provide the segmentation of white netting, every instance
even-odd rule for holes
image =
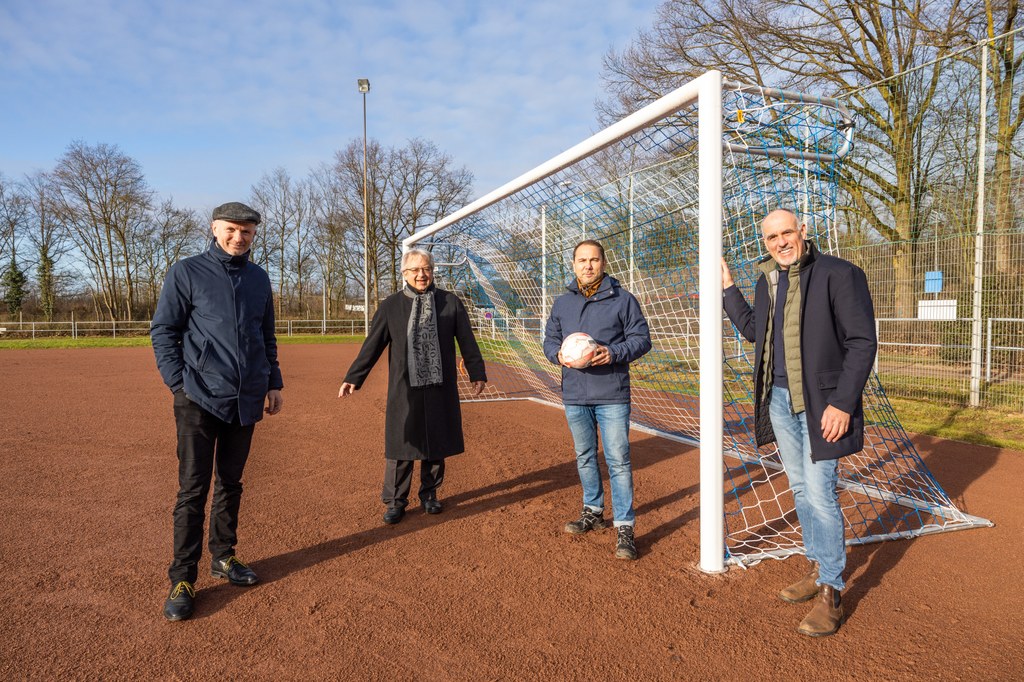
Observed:
[[[699,387],[697,113],[693,107],[675,112],[604,149],[444,228],[418,245],[433,249],[439,263],[438,284],[458,293],[466,303],[488,362],[489,387],[481,399],[533,398],[560,406],[560,370],[542,355],[543,325],[552,303],[572,276],[571,251],[582,238],[599,239],[605,246],[609,272],[639,299],[652,330],[653,350],[631,368],[634,425],[674,438],[697,443]],[[791,93],[726,89],[723,101],[726,152],[722,177],[724,252],[738,284],[751,301],[756,261],[765,256],[757,225],[771,208],[790,207],[806,218],[809,233],[823,252],[835,253],[834,215],[841,158],[850,145],[850,122],[839,107]],[[861,454],[841,460],[841,500],[849,544],[988,523],[959,511],[923,464],[873,375],[865,392],[866,446]],[[723,315],[725,358],[723,363],[726,559],[741,564],[803,552],[793,502],[774,447],[758,450],[753,446],[751,346],[740,339]]]

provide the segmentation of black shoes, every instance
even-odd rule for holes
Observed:
[[[399,523],[404,517],[405,513],[405,507],[389,507],[383,515],[383,521],[385,524],[392,525]],[[425,513],[433,515],[439,514],[444,510],[441,502],[436,499],[422,500],[422,505]]]
[[[187,619],[192,616],[194,609],[194,605],[195,593],[193,585],[187,581],[179,581],[172,588],[164,606],[164,617],[170,621],[178,621]]]
[[[596,512],[586,507],[584,507],[578,520],[567,523],[563,529],[567,533],[576,535],[586,533],[592,530],[598,530],[606,527],[606,523],[603,518],[603,512]]]
[[[188,581],[179,581],[172,586],[170,593],[164,605],[164,617],[170,621],[178,621],[190,618],[194,613],[195,591],[193,584]],[[255,572],[234,556],[221,560],[214,560],[211,565],[211,576],[219,578],[225,578],[235,585],[242,586],[248,586],[255,585],[259,580]]]
[[[634,528],[630,525],[618,526],[617,533],[617,539],[615,557],[619,559],[629,560],[633,560],[637,559],[638,555],[635,544],[634,533]]]
[[[231,584],[238,586],[251,586],[257,584],[259,581],[257,574],[234,556],[229,557],[221,560],[214,560],[211,565],[211,575],[214,577],[227,579]]]

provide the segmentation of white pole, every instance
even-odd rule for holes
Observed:
[[[634,286],[634,270],[635,266],[634,251],[634,204],[633,183],[634,175],[630,172],[628,190],[628,220],[629,242],[629,291],[635,296],[636,294]]]
[[[327,304],[327,293],[326,278],[323,286],[322,301],[322,335],[326,335]]]
[[[878,357],[880,353],[876,351],[874,361],[874,365],[873,370],[877,375],[878,371],[878,364],[879,362]],[[876,343],[879,336],[879,331],[880,327],[878,317],[875,320]]]
[[[993,318],[989,317],[987,321],[986,348],[986,364],[985,379],[986,383],[991,383],[991,364],[992,342],[992,328]]]
[[[542,294],[541,311],[541,336],[543,339],[543,331],[549,315],[548,310],[547,285],[547,275],[546,220],[546,205],[541,205],[541,272],[541,290]]]
[[[987,73],[988,47],[987,42],[982,48],[982,55],[979,132],[978,137],[978,172],[976,202],[976,223],[975,262],[972,322],[970,401],[971,408],[980,406],[981,363],[982,343],[982,289],[984,270],[984,208],[985,192],[987,104]]]
[[[369,256],[368,243],[368,198],[367,175],[367,134],[366,91],[363,91],[363,188],[363,196],[364,250],[363,275],[364,291],[364,333],[368,335],[369,329],[369,299],[368,260]]]
[[[700,569],[708,574],[724,572],[724,506],[722,369],[723,365],[722,280],[720,262],[722,254],[722,80],[720,71],[711,71],[702,78],[698,96],[699,225],[700,413]]]

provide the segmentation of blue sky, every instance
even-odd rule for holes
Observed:
[[[113,143],[141,163],[152,189],[178,203],[205,211],[219,202],[244,198],[261,175],[280,166],[299,177],[362,134],[362,102],[355,80],[368,77],[373,87],[367,98],[369,136],[393,147],[415,136],[430,140],[476,175],[474,196],[482,195],[595,132],[594,102],[601,97],[601,61],[609,48],[623,49],[639,31],[651,26],[660,0],[250,0],[246,1],[2,0],[0,14],[0,172],[14,178],[35,170],[49,170],[72,140]]]

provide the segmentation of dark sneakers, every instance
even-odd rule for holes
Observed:
[[[169,595],[165,603],[163,612],[166,619],[170,621],[178,621],[187,619],[192,616],[194,609],[194,605],[195,593],[193,585],[187,581],[180,581],[172,587]]]
[[[629,560],[633,560],[637,559],[638,555],[635,544],[634,533],[634,528],[630,525],[623,525],[618,527],[617,532],[617,539],[615,557],[619,559]]]
[[[586,533],[595,530],[603,529],[607,525],[603,518],[603,512],[596,512],[586,507],[584,507],[578,520],[567,523],[563,529],[567,533],[577,535]]]
[[[383,521],[385,524],[392,525],[399,523],[404,516],[405,512],[404,508],[397,507],[393,508],[388,508],[383,517]]]
[[[214,577],[227,579],[231,584],[238,586],[251,586],[257,584],[259,581],[257,574],[234,556],[230,556],[225,559],[219,560],[214,560],[211,565],[211,575]]]

